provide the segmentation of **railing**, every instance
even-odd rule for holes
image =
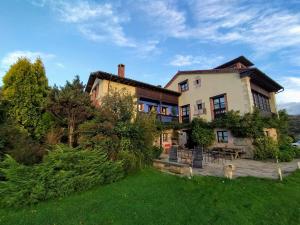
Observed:
[[[182,123],[189,123],[190,121],[189,115],[187,116],[181,116]]]
[[[225,115],[226,113],[226,108],[222,108],[220,109],[214,109],[214,118],[219,118]]]
[[[161,122],[166,123],[173,122],[177,122],[179,121],[178,116],[168,115],[161,114],[157,114],[157,117]]]

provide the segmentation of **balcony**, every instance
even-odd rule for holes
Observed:
[[[189,123],[190,122],[190,118],[188,114],[187,116],[181,116],[182,123]]]
[[[213,110],[214,114],[214,118],[216,119],[217,118],[223,117],[226,113],[226,108],[218,108],[220,109],[215,109]]]
[[[161,114],[157,114],[157,116],[158,120],[162,122],[163,123],[178,122],[179,120],[178,116],[168,115]]]

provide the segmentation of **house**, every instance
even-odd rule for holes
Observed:
[[[100,71],[95,72],[90,75],[86,89],[95,105],[101,104],[101,97],[108,93],[111,88],[115,88],[119,89],[126,88],[127,91],[136,97],[137,103],[137,110],[141,112],[149,112],[153,110],[157,112],[158,117],[161,121],[166,123],[176,121],[183,123],[189,123],[195,118],[202,118],[207,121],[211,121],[223,115],[230,110],[238,111],[242,114],[253,112],[255,108],[258,108],[262,114],[267,116],[277,113],[275,95],[284,88],[257,68],[255,68],[253,63],[243,56],[241,56],[215,68],[206,70],[200,70],[178,71],[164,88],[133,80],[125,77],[125,66],[121,64],[118,67],[118,75],[115,75]],[[219,129],[215,129],[216,141],[215,145],[230,145],[247,146],[251,143],[248,139],[243,140],[233,137],[229,130]],[[160,139],[159,143],[167,149],[171,146],[172,129],[164,133]],[[182,146],[188,144],[188,130],[181,130],[179,137],[179,141]],[[276,129],[266,129],[265,133],[276,139]]]
[[[169,90],[161,87],[145,83],[131,79],[125,77],[125,65],[119,63],[118,68],[118,75],[108,73],[101,71],[91,73],[86,87],[86,92],[90,93],[91,99],[94,105],[101,105],[101,98],[107,94],[111,89],[118,89],[116,90],[126,89],[127,92],[134,96],[137,103],[137,111],[143,113],[147,113],[153,111],[157,113],[157,117],[162,123],[167,123],[175,121],[179,122],[179,115],[178,100],[180,93],[176,91]],[[167,149],[171,147],[172,142],[171,138],[172,134],[172,130],[166,130],[157,141],[157,143]]]
[[[180,92],[179,103],[180,110],[179,121],[186,124],[196,117],[205,119],[206,121],[210,121],[223,115],[230,110],[238,111],[242,114],[253,112],[255,108],[259,109],[263,115],[277,114],[275,94],[283,90],[283,87],[269,77],[257,68],[255,68],[253,63],[243,56],[239,57],[217,67],[213,69],[205,70],[200,70],[178,71],[166,85],[165,88],[171,90]],[[225,145],[236,145],[236,142],[241,142],[241,140],[236,139],[231,135],[230,131],[216,129],[216,144]],[[265,132],[276,139],[276,129],[265,129]]]

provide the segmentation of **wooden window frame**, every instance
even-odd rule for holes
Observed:
[[[185,92],[189,90],[189,86],[188,79],[187,79],[179,83],[178,84],[178,88],[180,92]],[[183,90],[182,87],[183,83],[184,85],[186,82],[186,89]]]

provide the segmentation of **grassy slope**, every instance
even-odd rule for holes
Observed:
[[[160,173],[151,169],[148,169],[129,177],[117,183],[98,188],[66,198],[42,203],[33,207],[16,210],[0,210],[0,224],[11,225],[23,224],[27,225],[36,224],[40,225],[53,224],[59,225],[94,224],[127,224],[131,225],[154,224],[160,225],[169,224],[262,224],[296,224],[300,224],[300,171],[289,177],[282,183],[275,181],[250,178],[243,178],[231,181],[220,178],[206,177],[198,177],[192,180]]]

